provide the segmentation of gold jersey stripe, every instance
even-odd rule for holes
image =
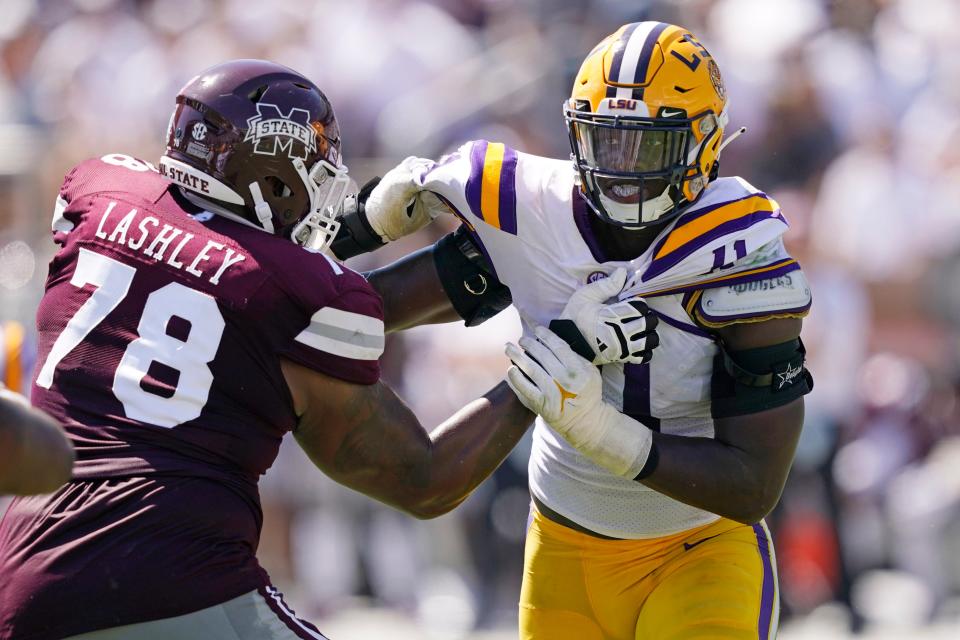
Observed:
[[[23,387],[23,369],[22,364],[24,333],[23,327],[17,322],[8,322],[2,327],[3,331],[6,369],[4,373],[3,381],[7,388],[20,392]]]
[[[505,152],[505,145],[501,143],[489,143],[485,153],[482,182],[480,206],[484,221],[488,224],[498,229],[500,228],[500,214],[499,209],[501,173]]]
[[[779,207],[777,202],[761,194],[757,194],[751,197],[723,206],[673,230],[662,247],[658,251],[654,259],[660,259],[694,239],[703,235],[722,224],[758,212],[765,211],[769,212],[776,211]]]

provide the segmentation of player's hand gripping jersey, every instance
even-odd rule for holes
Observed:
[[[735,322],[805,316],[811,301],[809,287],[797,262],[786,253],[781,238],[788,225],[775,201],[739,178],[721,178],[711,183],[697,201],[671,222],[643,255],[631,261],[609,261],[590,229],[588,207],[575,183],[576,173],[571,163],[519,153],[499,143],[473,141],[414,176],[419,188],[437,194],[468,228],[502,283],[508,286],[528,336],[533,325],[545,325],[558,317],[574,290],[623,266],[631,275],[620,298],[641,294],[659,317],[660,342],[650,363],[603,365],[603,399],[654,429],[677,435],[713,437],[711,387],[718,348],[708,329]],[[593,464],[538,419],[530,465],[530,486],[535,497],[561,515],[597,533],[619,538],[640,538],[664,536],[714,521],[718,516],[674,500],[627,478],[620,478]]]
[[[78,453],[74,480],[56,498],[52,512],[36,514],[27,498],[14,502],[0,532],[0,637],[19,620],[42,619],[54,638],[72,635],[80,628],[97,628],[177,615],[220,603],[268,584],[254,556],[262,520],[256,482],[274,461],[282,437],[297,421],[280,365],[281,357],[353,383],[372,384],[378,380],[383,338],[381,302],[361,275],[284,239],[203,211],[184,201],[170,181],[146,163],[126,156],[112,155],[80,164],[67,175],[57,202],[52,231],[60,249],[51,263],[46,292],[38,312],[39,356],[33,403],[63,423]],[[103,585],[111,585],[112,612],[123,611],[127,619],[99,619],[101,608],[84,594],[102,594]],[[125,537],[110,536],[111,524],[123,522]]]

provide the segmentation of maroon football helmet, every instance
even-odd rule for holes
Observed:
[[[331,103],[314,83],[287,67],[261,60],[233,60],[210,67],[188,82],[179,93],[168,129],[166,151],[160,162],[161,172],[181,187],[187,197],[214,213],[251,225],[315,250],[323,250],[335,236],[339,223],[335,220],[349,185],[346,166],[341,164],[339,130]]]

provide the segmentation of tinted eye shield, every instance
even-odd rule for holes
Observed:
[[[573,110],[565,103],[564,110],[575,166],[581,177],[581,189],[594,212],[609,223],[627,228],[640,228],[661,222],[668,210],[678,213],[683,200],[682,184],[697,167],[695,162],[688,162],[691,147],[696,145],[692,127],[702,126],[702,120],[709,112],[690,118],[658,118],[611,115]]]
[[[638,118],[591,114],[566,109],[565,114],[575,160],[579,169],[589,172],[597,177],[628,180],[662,178],[672,182],[680,179],[689,168],[686,158],[694,119]]]

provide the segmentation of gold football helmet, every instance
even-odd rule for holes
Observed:
[[[595,47],[582,64],[564,109],[574,160],[581,177],[581,190],[595,212],[608,222],[628,228],[640,228],[669,219],[698,198],[717,171],[721,142],[727,121],[727,98],[717,63],[691,32],[679,26],[650,21],[626,24]]]

